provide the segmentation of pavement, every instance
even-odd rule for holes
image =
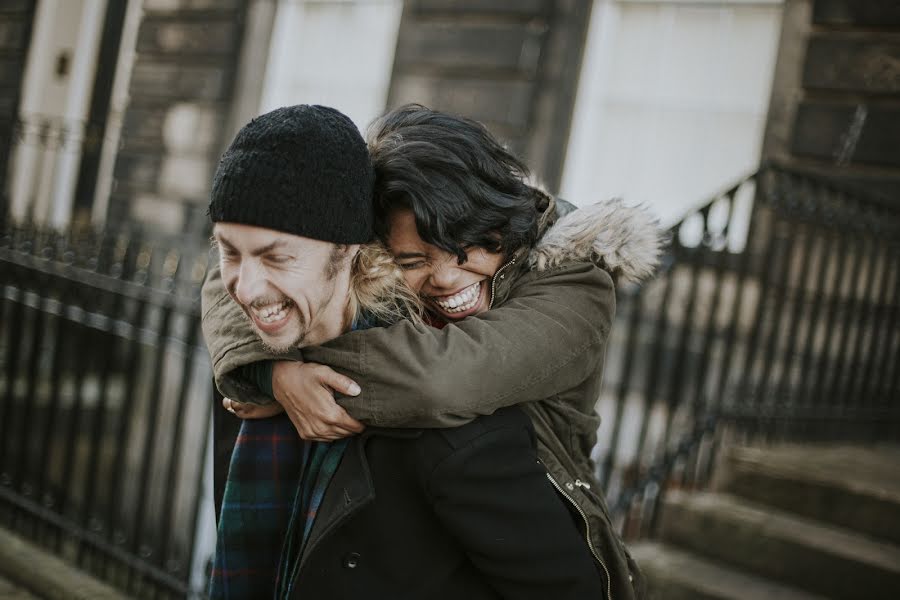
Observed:
[[[123,593],[81,571],[73,565],[7,530],[0,528],[0,600],[119,600],[126,597]]]
[[[26,589],[1,576],[0,577],[0,600],[42,600],[39,596],[35,596]]]

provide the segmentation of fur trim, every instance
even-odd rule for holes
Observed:
[[[609,271],[620,282],[638,282],[650,276],[658,264],[664,237],[656,220],[643,208],[626,206],[619,198],[576,209],[560,219],[543,235],[534,249],[529,253],[528,264],[532,269],[542,270],[554,267],[568,260],[590,260]]]

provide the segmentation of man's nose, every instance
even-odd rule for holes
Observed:
[[[238,273],[238,279],[235,286],[235,297],[241,304],[249,306],[257,299],[262,296],[265,290],[265,279],[261,268],[257,261],[251,260],[242,261]]]

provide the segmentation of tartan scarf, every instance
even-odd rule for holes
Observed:
[[[349,438],[332,442],[308,442],[301,439],[287,416],[283,414],[266,419],[244,420],[233,450],[219,518],[216,548],[208,593],[211,599],[272,598],[288,598],[293,588],[300,562],[320,504],[349,442]],[[247,374],[266,393],[274,398],[271,387],[272,362],[246,366]],[[351,329],[358,330],[383,325],[369,315],[362,313],[356,316]]]
[[[208,596],[214,599],[265,598],[287,598],[291,591],[303,551],[324,493],[339,464],[348,440],[333,442],[307,442],[301,439],[287,416],[283,414],[266,419],[244,420],[233,451],[219,519],[216,549]]]
[[[276,598],[283,599],[289,598],[297,578],[300,560],[304,553],[314,521],[328,485],[337,469],[349,441],[349,437],[331,443],[319,442],[307,444],[307,458],[290,519],[278,569]]]

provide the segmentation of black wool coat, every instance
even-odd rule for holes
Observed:
[[[516,407],[501,410],[457,428],[438,430],[371,430],[352,439],[320,506],[293,588],[292,598],[397,600],[486,599],[547,600],[604,598],[606,583],[570,510],[554,489],[536,455],[534,431],[530,420]]]

